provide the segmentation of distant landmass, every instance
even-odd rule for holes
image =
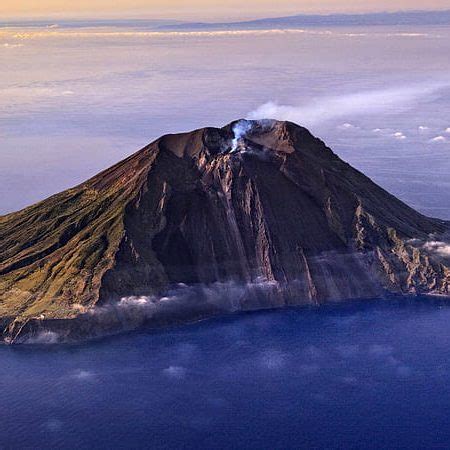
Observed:
[[[450,10],[443,11],[424,11],[402,12],[394,12],[390,13],[386,12],[365,14],[342,14],[320,15],[308,15],[304,14],[277,18],[269,18],[238,22],[210,23],[205,22],[174,24],[160,26],[159,29],[165,30],[247,30],[300,28],[309,27],[362,26],[423,26],[427,25],[432,26],[445,26],[450,24]]]
[[[450,25],[450,9],[441,11],[412,11],[386,12],[362,14],[343,14],[317,15],[302,14],[284,17],[258,19],[245,21],[227,22],[189,22],[177,20],[139,19],[50,19],[12,20],[0,20],[0,27],[34,27],[41,28],[45,27],[76,28],[104,27],[125,28],[131,28],[140,30],[169,31],[257,30],[270,29],[289,29],[313,27],[390,26],[445,26]]]
[[[387,293],[411,295],[421,294],[450,295],[450,254],[448,242],[449,222],[424,216],[391,195],[341,159],[306,129],[290,122],[238,120],[222,128],[205,128],[186,133],[163,136],[133,155],[82,184],[20,211],[0,217],[0,319],[4,342],[21,342],[46,333],[52,341],[69,340],[112,333],[144,324],[163,325],[194,320],[233,311],[281,307],[291,305],[318,305],[326,302],[381,297]]]

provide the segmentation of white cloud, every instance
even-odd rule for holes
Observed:
[[[282,105],[272,101],[267,102],[248,114],[249,119],[275,119],[292,121],[309,126],[344,117],[359,115],[368,115],[398,108],[409,108],[422,99],[427,98],[450,85],[450,81],[445,81],[428,84],[414,84],[408,87],[394,87],[386,89],[360,92],[337,96],[326,96],[317,98],[307,103],[299,105]]]
[[[132,296],[128,297],[124,297],[119,301],[118,306],[119,308],[123,307],[134,306],[143,306],[150,305],[154,303],[152,297],[146,296]],[[164,298],[160,299],[163,300]]]
[[[429,141],[432,143],[447,143],[448,141],[446,137],[442,136],[438,136],[433,138]]]
[[[76,371],[71,375],[71,377],[80,380],[88,380],[93,378],[94,376],[94,374],[92,372],[85,370],[80,369]]]
[[[337,127],[338,129],[343,130],[351,130],[359,128],[357,127],[352,124],[348,123],[345,123]]]
[[[450,127],[448,127],[447,129],[446,127],[445,133],[450,134]]]
[[[184,378],[185,374],[186,374],[186,370],[184,367],[178,366],[170,366],[162,371],[167,376],[171,378],[180,379]]]
[[[419,126],[418,128],[419,132],[425,133],[425,132],[429,131],[429,127],[427,126]]]
[[[444,257],[450,257],[450,244],[440,241],[429,241],[424,244],[423,247],[426,250]]]
[[[392,135],[395,139],[401,140],[405,140],[406,138],[406,136],[401,132],[397,132]]]

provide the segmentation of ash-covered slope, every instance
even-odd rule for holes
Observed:
[[[444,241],[450,224],[440,220],[427,218],[407,206],[337,157],[324,143],[294,123],[270,121],[237,121],[221,129],[207,128],[188,133],[164,136],[127,159],[80,185],[21,211],[0,218],[0,314],[6,342],[13,342],[38,334],[43,330],[57,330],[59,338],[96,335],[134,326],[148,319],[158,323],[193,319],[233,309],[252,309],[380,296],[387,292],[408,294],[427,293],[450,295],[450,264],[443,251],[439,254],[434,243]],[[204,289],[213,289],[222,300],[223,292],[229,292],[229,301],[214,302]],[[189,294],[167,296],[176,286]],[[116,306],[133,305],[126,315]],[[202,291],[191,294],[192,286],[202,286]]]

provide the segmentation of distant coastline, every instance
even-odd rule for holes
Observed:
[[[163,19],[83,19],[79,18],[69,19],[44,18],[34,19],[13,19],[0,21],[0,28],[14,27],[49,28],[79,28],[102,27],[133,28],[157,31],[182,31],[245,30],[281,29],[307,27],[340,27],[363,26],[446,26],[450,25],[450,9],[446,10],[426,11],[407,11],[352,14],[302,14],[280,17],[228,22],[198,22]]]
[[[354,26],[441,26],[450,25],[450,10],[442,11],[384,12],[376,13],[360,14],[298,15],[283,17],[259,19],[250,21],[214,23],[190,23],[171,25],[164,25],[159,28],[172,31],[177,30],[211,30],[244,29],[293,28],[301,27]]]

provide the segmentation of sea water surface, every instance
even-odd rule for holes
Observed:
[[[175,448],[198,449],[231,448],[277,449],[312,448],[387,448],[391,449],[448,448],[450,441],[450,305],[418,299],[414,301],[372,301],[312,309],[293,309],[237,315],[157,332],[144,331],[84,345],[66,346],[0,347],[0,448]]]
[[[79,29],[67,27],[36,28],[0,28],[0,214],[16,210],[81,181],[126,156],[162,134],[206,126],[220,126],[236,118],[270,116],[302,123],[327,142],[339,155],[406,202],[427,214],[450,220],[450,31],[442,28],[395,29],[379,28],[249,32],[163,33],[103,26]],[[0,347],[0,448],[328,448],[448,448],[450,444],[450,310],[447,304],[420,299],[413,301],[371,301],[311,309],[295,309],[232,316],[167,330],[139,332],[83,345]]]

